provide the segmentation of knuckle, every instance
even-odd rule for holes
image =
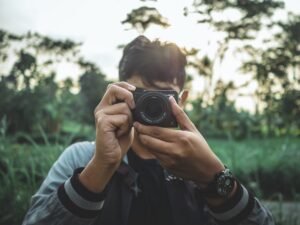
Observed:
[[[179,149],[177,149],[173,151],[172,158],[175,160],[177,160],[181,158],[182,156],[182,151]]]
[[[129,114],[130,112],[130,110],[128,104],[124,102],[118,104],[121,104],[121,109],[124,113]]]
[[[102,117],[100,116],[104,114],[103,109],[96,108],[94,111],[94,116],[96,120],[98,117]]]
[[[126,91],[125,93],[124,93],[127,97],[129,100],[133,100],[134,98],[133,97],[133,93],[127,90]]]
[[[127,86],[128,84],[128,83],[124,81],[121,81],[117,83],[123,86]]]
[[[129,120],[129,115],[125,114],[124,113],[122,119],[123,117],[123,122],[128,122]]]
[[[114,83],[110,83],[108,84],[106,89],[109,90],[112,86],[113,84],[114,86]]]
[[[113,92],[117,89],[117,85],[114,83],[112,83],[108,85],[107,88],[107,92]]]
[[[188,145],[190,141],[189,142],[190,139],[188,135],[186,134],[182,134],[178,137],[180,142],[184,145]]]
[[[106,116],[100,111],[99,111],[96,116],[95,119],[97,126],[97,127],[101,127],[105,122],[106,120],[107,122]]]
[[[96,118],[96,121],[97,127],[101,127],[103,119],[101,118],[103,117],[100,117]]]

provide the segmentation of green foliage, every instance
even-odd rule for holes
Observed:
[[[0,218],[0,224],[20,224],[24,216],[27,209],[28,209],[31,195],[35,192],[47,173],[52,164],[56,159],[63,149],[62,146],[57,145],[47,146],[40,146],[33,141],[34,145],[21,145],[15,144],[14,140],[6,137],[2,134],[0,138],[0,152],[1,156],[0,163],[0,181],[1,185],[0,192],[0,204],[5,207],[1,207]]]
[[[97,106],[106,90],[106,85],[107,87],[108,83],[105,79],[105,75],[104,75],[99,71],[88,71],[81,76],[79,81],[80,83],[81,88],[80,93],[79,95],[82,101],[82,105],[83,107],[81,113],[82,122],[83,122],[94,125],[94,110],[96,106]]]
[[[206,23],[211,25],[218,31],[224,32],[226,34],[225,41],[232,40],[238,40],[255,39],[255,33],[261,29],[263,24],[264,20],[268,21],[269,18],[273,15],[275,11],[284,7],[284,3],[281,1],[270,1],[250,0],[252,1],[244,0],[223,1],[213,0],[195,0],[191,9],[185,8],[184,12],[186,16],[190,13],[196,13],[200,17],[198,21],[200,23]],[[224,15],[234,15],[232,16],[224,17]]]
[[[0,190],[0,205],[6,207],[2,207],[0,213],[0,224],[11,224],[9,225],[21,224],[25,214],[29,206],[31,197],[38,189],[48,172],[50,168],[65,148],[74,142],[86,140],[93,141],[94,139],[94,128],[85,126],[70,121],[64,124],[62,131],[55,136],[55,140],[41,128],[39,129],[41,140],[37,140],[34,136],[19,132],[18,135],[12,136],[7,134],[8,124],[6,118],[3,118],[0,122],[0,181],[1,185]],[[26,144],[20,144],[20,139],[26,140]]]
[[[278,21],[273,15],[283,9],[284,5],[282,1],[242,1],[238,0],[234,1],[216,1],[196,0],[191,9],[185,8],[185,14],[193,13],[200,17],[198,22],[201,24],[205,23],[216,29],[220,33],[220,37],[224,37],[213,60],[205,56],[199,57],[197,50],[189,59],[189,66],[192,66],[199,75],[203,77],[206,83],[204,91],[200,95],[201,100],[194,100],[193,106],[199,103],[201,108],[208,106],[210,109],[203,109],[193,112],[196,122],[205,126],[201,120],[206,118],[209,110],[210,119],[214,121],[213,127],[207,127],[203,130],[210,130],[218,136],[217,132],[228,133],[232,133],[240,128],[245,128],[257,124],[261,127],[254,126],[256,131],[260,130],[261,135],[278,136],[291,134],[297,136],[300,131],[299,123],[300,117],[300,104],[299,100],[300,80],[299,72],[300,58],[299,47],[300,43],[299,39],[300,21],[300,16],[289,13],[287,21]],[[242,63],[241,72],[253,75],[253,83],[258,82],[258,87],[255,93],[257,103],[255,116],[248,115],[244,112],[239,113],[234,107],[233,102],[228,101],[228,95],[222,98],[223,105],[227,107],[222,111],[218,106],[220,102],[212,102],[220,99],[219,94],[214,91],[208,90],[214,86],[213,80],[217,75],[214,70],[214,63],[218,58],[221,62],[226,52],[229,47],[233,48],[233,41],[240,46],[237,50],[242,54],[248,53],[250,59]],[[265,37],[263,43],[256,45],[260,42],[258,38],[260,31],[267,31],[272,35]],[[243,89],[233,88],[232,93],[239,93]],[[248,41],[256,38],[256,42]],[[240,87],[247,87],[246,83]],[[223,124],[230,124],[229,128]],[[237,127],[230,132],[230,128]],[[222,89],[226,90],[225,85]]]
[[[204,101],[204,96],[200,96],[196,99],[190,102],[192,106],[191,110],[187,112],[189,116],[196,126],[201,132],[205,137],[210,137],[227,139],[232,140],[237,140],[254,137],[259,137],[263,136],[260,119],[261,119],[260,115],[252,115],[248,112],[244,111],[238,111],[234,105],[234,101],[230,101],[228,98],[229,93],[233,90],[235,90],[233,83],[224,84],[222,81],[218,81],[217,85],[214,91],[214,96],[212,100],[209,104]]]
[[[268,129],[268,134],[273,135],[278,130],[284,134],[292,132],[291,133],[299,135],[300,125],[300,104],[299,100],[300,80],[299,72],[300,66],[300,51],[299,53],[300,41],[298,31],[300,28],[300,16],[296,16],[290,13],[288,22],[282,22],[276,23],[281,30],[274,35],[271,39],[265,40],[266,44],[275,42],[271,47],[260,49],[250,46],[246,46],[246,50],[249,54],[251,59],[243,63],[241,68],[243,72],[250,73],[252,74],[259,85],[257,89],[256,94],[263,104],[260,106],[266,117],[266,122]]]
[[[122,24],[129,24],[134,28],[141,32],[144,32],[151,24],[158,25],[164,27],[168,27],[169,25],[168,20],[162,16],[156,8],[143,6],[142,7],[132,10],[129,14],[128,12],[127,17],[123,22],[122,20]]]
[[[101,98],[108,82],[105,79],[105,75],[102,74],[95,64],[84,60],[81,56],[76,57],[78,44],[68,40],[63,41],[59,40],[54,40],[48,37],[30,33],[16,37],[6,32],[1,30],[0,35],[0,49],[3,56],[3,63],[6,63],[7,57],[7,52],[12,51],[16,52],[15,58],[11,57],[15,61],[11,67],[8,74],[0,74],[0,119],[6,117],[8,125],[8,134],[15,134],[18,132],[24,132],[39,133],[40,127],[48,134],[54,134],[60,132],[65,119],[77,121],[82,121],[86,123],[92,123],[93,117],[93,110]],[[57,82],[55,70],[52,70],[54,65],[59,61],[71,62],[83,70],[83,74],[80,79],[80,94],[74,94],[70,91],[75,85],[73,80],[69,78],[63,81]],[[16,50],[16,46],[20,46]]]

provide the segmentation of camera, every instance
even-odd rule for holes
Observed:
[[[171,105],[169,99],[170,96],[173,96],[177,103],[178,101],[178,93],[173,90],[145,90],[138,87],[133,93],[134,100],[136,106],[134,110],[132,111],[134,120],[146,125],[152,125],[164,127],[178,127],[177,122],[172,112]]]

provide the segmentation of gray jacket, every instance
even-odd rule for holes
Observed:
[[[130,204],[132,197],[133,184],[137,176],[128,164],[126,158],[108,186],[108,191],[98,194],[89,192],[80,183],[77,178],[78,173],[87,165],[94,153],[95,147],[94,142],[81,142],[69,146],[61,155],[51,168],[46,178],[37,192],[32,196],[31,205],[23,221],[23,225],[51,225],[56,224],[67,225],[126,224],[130,208]],[[166,172],[165,179],[174,217],[173,220],[176,224],[201,224],[206,225],[210,224],[269,225],[275,224],[269,211],[260,203],[258,199],[252,196],[242,184],[239,188],[239,195],[227,206],[213,209],[208,207],[205,202],[195,196],[195,191],[190,183],[177,178]]]

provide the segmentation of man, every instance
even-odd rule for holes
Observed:
[[[255,224],[266,225],[274,224],[271,215],[261,204],[231,173],[216,156],[200,133],[181,108],[188,96],[188,91],[183,91],[177,103],[173,96],[169,97],[168,102],[174,118],[181,129],[174,129],[158,126],[149,126],[135,121],[133,115],[136,105],[134,94],[139,87],[148,90],[171,90],[179,93],[183,88],[185,77],[186,58],[176,45],[149,41],[145,36],[139,36],[125,47],[119,66],[119,77],[121,81],[108,86],[107,90],[94,112],[96,127],[96,141],[92,143],[88,142],[77,143],[67,148],[51,168],[47,177],[38,191],[32,198],[32,204],[22,224],[59,224],[74,225],[97,224],[101,225],[126,224],[130,225],[137,224],[189,225],[226,224]]]

